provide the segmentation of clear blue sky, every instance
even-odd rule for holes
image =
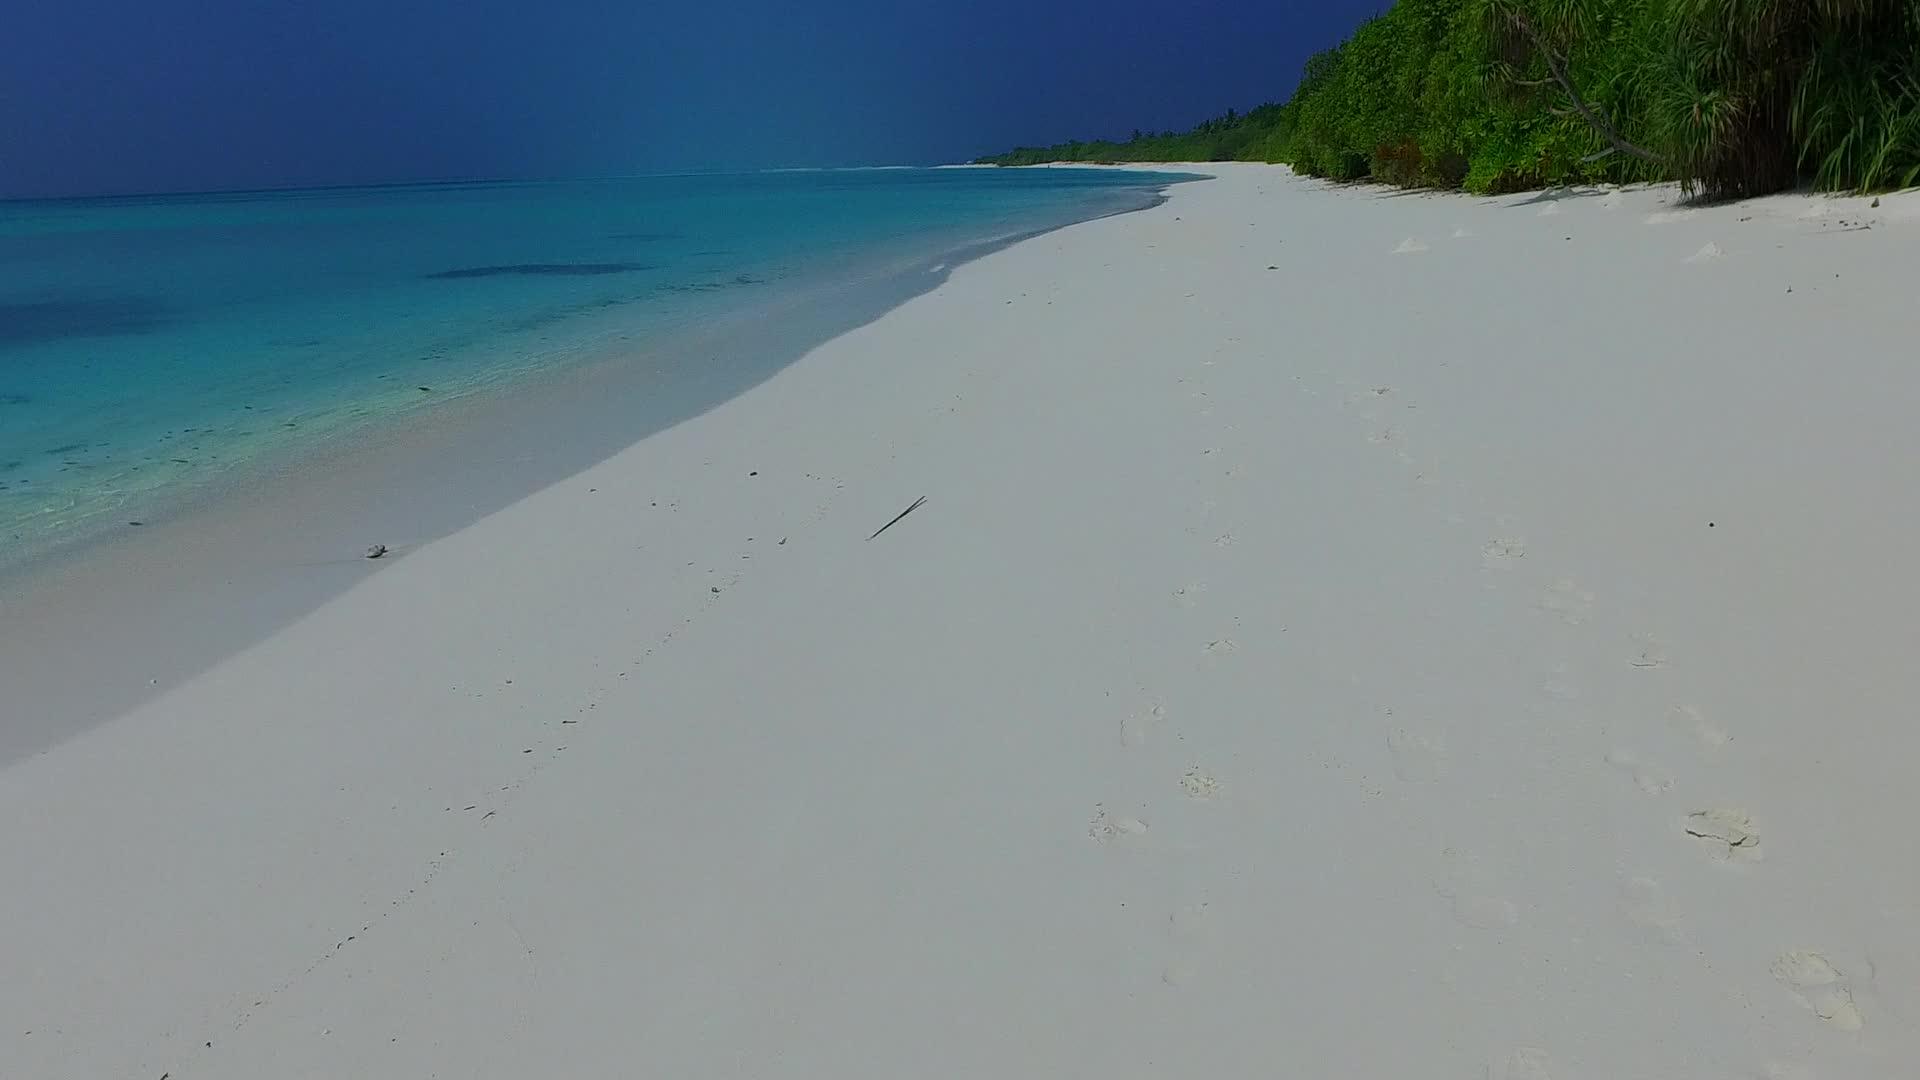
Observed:
[[[20,0],[0,27],[0,197],[350,183],[453,177],[600,175],[670,170],[954,161],[1024,143],[1184,126],[1225,109],[1285,97],[1308,54],[1333,44],[1388,0],[468,0]]]

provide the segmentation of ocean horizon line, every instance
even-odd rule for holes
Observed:
[[[955,161],[920,164],[878,164],[811,166],[768,166],[752,168],[689,169],[568,176],[514,176],[450,177],[256,187],[137,190],[60,195],[34,194],[0,194],[0,206],[31,204],[53,204],[70,205],[135,200],[253,197],[363,191],[406,190],[470,187],[612,182],[683,177],[715,177],[810,173],[904,171],[978,167],[976,162]]]

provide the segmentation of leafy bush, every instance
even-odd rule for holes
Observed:
[[[1073,142],[979,159],[991,163],[1256,160],[1285,162],[1308,175],[1494,193],[1576,182],[1670,179],[1713,197],[1751,195],[1807,182],[1832,191],[1908,186],[1920,179],[1920,0],[1401,0],[1384,14],[1361,25],[1348,40],[1309,59],[1291,99],[1240,115],[1231,110],[1184,133],[1135,134],[1127,142]]]

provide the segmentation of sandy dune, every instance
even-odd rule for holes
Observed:
[[[1055,232],[959,268],[946,285],[819,349],[770,382],[443,540],[374,566],[350,593],[131,714],[0,771],[0,1077],[1444,1077],[1499,1080],[1912,1077],[1920,1060],[1920,847],[1915,846],[1914,551],[1920,201],[1786,198],[1691,210],[1665,189],[1478,200],[1325,187],[1253,165],[1175,189],[1161,208]]]

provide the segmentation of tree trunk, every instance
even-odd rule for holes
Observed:
[[[1545,61],[1552,79],[1566,95],[1574,113],[1578,115],[1609,143],[1613,149],[1653,164],[1665,164],[1664,159],[1652,152],[1623,139],[1609,122],[1581,98],[1567,73],[1564,60],[1546,43],[1527,17],[1516,11],[1509,15],[1514,24],[1533,44]]]

